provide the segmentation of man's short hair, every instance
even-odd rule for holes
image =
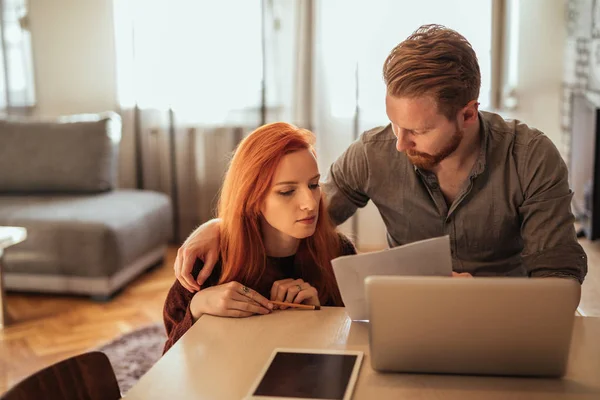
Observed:
[[[477,57],[471,45],[464,36],[453,30],[440,25],[423,25],[391,51],[384,64],[383,74],[388,94],[395,97],[412,97],[431,96],[437,101],[438,111],[445,115],[448,119],[453,120],[460,109],[467,105],[471,100],[478,100],[481,82],[481,76]]]

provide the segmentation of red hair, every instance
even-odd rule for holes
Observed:
[[[315,138],[312,132],[280,121],[259,127],[240,142],[233,156],[223,184],[218,206],[218,217],[222,220],[220,246],[222,262],[222,273],[219,283],[236,281],[255,288],[266,270],[266,253],[260,227],[261,207],[270,189],[275,172],[282,158],[287,154],[302,150],[308,150],[315,154],[314,147]],[[337,305],[342,305],[341,297],[332,269],[331,260],[341,254],[341,242],[340,237],[330,219],[325,206],[324,197],[320,196],[319,215],[314,235],[301,240],[295,260],[301,271],[303,278],[317,289],[321,303],[325,303],[330,300]]]

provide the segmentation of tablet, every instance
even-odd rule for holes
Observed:
[[[318,399],[349,400],[356,382],[363,357],[363,352],[346,350],[320,350],[276,348],[271,355],[248,394],[247,399]]]

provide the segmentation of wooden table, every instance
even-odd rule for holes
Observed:
[[[125,395],[127,400],[144,399],[242,399],[246,394],[275,347],[361,350],[365,354],[353,399],[528,399],[600,399],[600,318],[576,317],[567,376],[562,379],[519,378],[402,374],[398,373],[380,374],[371,369],[368,342],[368,324],[359,322],[351,322],[342,308],[325,308],[320,311],[277,311],[269,315],[240,319],[232,319],[203,316],[137,384]]]
[[[3,329],[8,323],[8,316],[6,310],[5,292],[4,287],[3,270],[3,258],[4,250],[8,247],[19,243],[26,239],[27,233],[25,228],[19,227],[8,227],[0,226],[0,329]]]

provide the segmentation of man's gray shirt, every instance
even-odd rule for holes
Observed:
[[[388,243],[392,247],[424,239],[446,235],[450,236],[453,269],[457,272],[468,272],[475,276],[509,275],[514,276],[563,276],[575,278],[582,282],[587,272],[587,258],[576,238],[573,215],[570,206],[572,195],[568,182],[567,168],[554,144],[541,132],[517,121],[506,121],[498,115],[486,112],[479,113],[482,138],[480,154],[469,176],[455,201],[448,207],[435,174],[414,167],[405,154],[396,150],[396,139],[390,125],[367,131],[343,153],[331,167],[324,186],[329,205],[329,212],[335,224],[340,224],[371,199],[377,207],[387,228]]]

